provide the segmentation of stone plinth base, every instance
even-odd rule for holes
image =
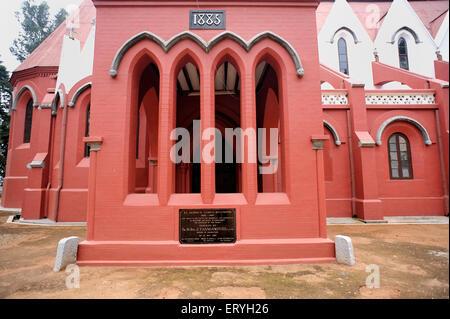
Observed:
[[[77,265],[128,265],[133,266],[152,265],[156,266],[171,265],[239,265],[266,264],[311,263],[335,262],[335,246],[332,240],[320,238],[304,238],[302,239],[273,239],[241,240],[233,244],[183,245],[176,241],[83,241],[79,246],[77,261]]]

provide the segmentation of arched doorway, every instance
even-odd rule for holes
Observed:
[[[269,56],[268,60],[264,59],[257,65],[255,72],[256,117],[258,130],[265,129],[265,139],[261,141],[265,146],[265,151],[261,150],[262,145],[258,145],[258,183],[258,193],[279,192],[283,192],[284,188],[282,178],[283,163],[282,150],[282,122],[281,120],[282,110],[280,98],[280,85],[279,76],[274,66],[268,62],[272,60]],[[275,171],[267,173],[262,170],[272,165],[277,167]],[[271,130],[278,130],[277,140],[272,141]],[[271,145],[275,145],[276,149],[271,149]]]
[[[190,142],[189,157],[189,163],[179,163],[175,165],[175,193],[200,193],[200,182],[201,170],[200,159],[198,155],[200,152],[200,147],[198,144],[198,137],[194,135],[194,125],[199,126],[200,114],[200,73],[198,68],[191,59],[188,57],[183,60],[185,64],[181,66],[176,79],[177,92],[176,93],[176,128],[181,128],[186,129],[189,133]],[[180,142],[181,136],[179,138],[176,142]]]
[[[241,179],[241,164],[236,161],[236,148],[239,142],[236,136],[230,134],[231,130],[235,131],[240,128],[241,95],[239,73],[232,59],[228,56],[223,59],[224,63],[219,63],[215,75],[215,126],[216,130],[215,159],[215,187],[216,193],[235,193],[240,192]]]
[[[141,74],[138,80],[137,105],[136,109],[131,112],[135,112],[136,123],[135,130],[136,138],[134,142],[136,146],[134,154],[136,163],[135,176],[135,193],[157,193],[157,174],[158,142],[158,125],[159,103],[159,82],[160,76],[158,68],[150,59],[144,58]]]

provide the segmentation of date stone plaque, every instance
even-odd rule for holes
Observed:
[[[224,10],[191,10],[189,18],[189,29],[226,29],[226,20],[225,22],[226,16]]]
[[[181,209],[179,212],[179,239],[181,244],[207,244],[228,243],[232,243],[236,242],[236,209]]]

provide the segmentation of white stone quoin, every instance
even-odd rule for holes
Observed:
[[[79,239],[76,235],[71,237],[61,239],[58,244],[56,260],[55,259],[54,272],[58,272],[70,264],[74,264],[76,261],[78,247]]]
[[[346,264],[349,265],[353,265],[355,264],[355,260],[352,242],[350,237],[341,235],[336,235],[335,238],[335,245],[336,259],[338,263]]]

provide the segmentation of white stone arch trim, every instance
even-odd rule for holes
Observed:
[[[80,87],[74,94],[71,100],[68,105],[70,107],[74,107],[79,97],[83,92],[92,87],[92,83],[90,82],[88,82]]]
[[[187,31],[178,34],[167,41],[165,41],[153,33],[147,31],[143,31],[126,41],[117,52],[113,60],[110,70],[110,74],[113,78],[117,76],[119,67],[122,60],[127,51],[137,43],[143,40],[147,39],[152,41],[159,45],[166,53],[179,42],[186,39],[191,40],[201,47],[207,53],[218,43],[225,39],[229,39],[237,43],[246,51],[250,51],[252,47],[260,41],[266,38],[272,40],[282,46],[290,55],[294,63],[296,70],[297,77],[302,77],[304,74],[304,70],[298,54],[291,44],[276,34],[269,31],[262,32],[256,35],[248,41],[246,41],[238,35],[230,31],[226,31],[216,36],[207,42],[194,33]]]
[[[410,34],[414,39],[416,44],[421,43],[421,42],[416,32],[410,28],[406,26],[404,26],[400,28],[392,35],[391,40],[391,44],[397,43],[395,42],[397,34],[403,31],[405,31]]]
[[[428,146],[432,144],[432,142],[428,133],[426,129],[421,123],[414,119],[410,117],[406,116],[395,116],[386,120],[382,123],[378,129],[376,137],[376,145],[380,146],[382,144],[381,139],[383,132],[388,125],[394,122],[400,121],[407,122],[415,126],[420,132],[423,138],[424,144]]]
[[[349,28],[344,26],[342,27],[341,27],[335,31],[330,40],[330,43],[333,44],[336,36],[340,31],[345,31],[349,33],[353,38],[355,44],[356,44],[360,42],[357,37],[355,32]]]
[[[58,95],[60,99],[60,103],[59,106],[60,108],[64,108],[65,106],[65,95],[63,90],[62,89],[58,89],[55,96],[54,103],[56,103],[56,99]],[[55,105],[56,107],[58,106],[56,105]]]
[[[59,106],[60,108],[64,108],[66,104],[65,103],[65,95],[63,90],[62,89],[58,89],[55,94],[54,100],[53,100],[51,108],[52,108],[52,115],[56,115],[57,113],[58,104],[57,106],[56,103],[58,96],[59,96],[60,101]]]
[[[337,130],[335,129],[333,125],[331,125],[328,121],[324,120],[323,121],[324,125],[331,133],[333,137],[335,145],[338,146],[340,146],[342,143],[339,137]]]
[[[38,107],[38,103],[36,94],[32,87],[28,85],[24,85],[18,92],[16,95],[13,95],[13,102],[11,110],[16,110],[17,108],[18,102],[22,94],[27,90],[29,90],[32,96],[33,101],[33,105],[34,107]]]

